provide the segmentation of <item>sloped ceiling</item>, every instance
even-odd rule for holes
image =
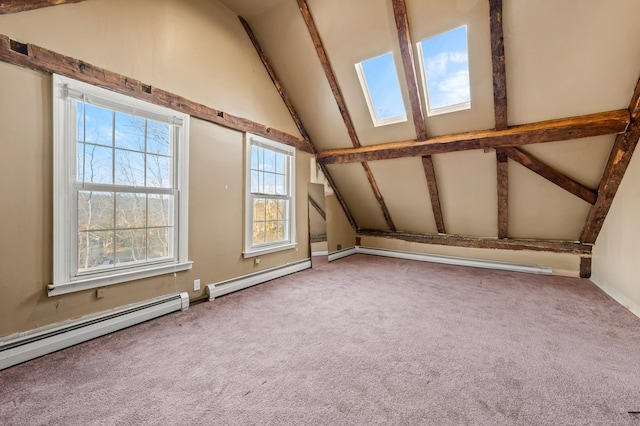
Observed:
[[[310,139],[318,153],[317,160],[328,174],[354,227],[367,236],[373,232],[414,233],[431,238],[437,234],[510,239],[521,245],[523,239],[576,241],[593,245],[640,135],[640,26],[636,24],[640,3],[636,0],[358,0],[217,0],[232,12],[244,18],[248,34],[260,45],[296,111],[300,133]],[[468,33],[471,109],[425,118],[423,90],[405,76],[420,73],[405,47],[410,46],[416,56],[416,42],[466,24]],[[409,121],[374,128],[353,64],[392,51]],[[0,5],[0,14],[83,0],[46,0],[32,3],[18,0]],[[582,116],[562,121],[568,128],[559,133],[548,132],[554,125],[540,121]],[[445,138],[449,142],[446,150],[432,150]],[[14,46],[5,41],[8,56],[15,57]],[[468,136],[477,140],[463,148]],[[481,247],[487,240],[475,240]],[[459,133],[481,131],[465,136]]]
[[[640,12],[638,0],[504,0],[502,10],[508,102],[508,125],[513,125],[628,108],[640,71],[640,27],[636,22]],[[416,139],[391,0],[308,0],[308,4],[362,146]],[[353,147],[296,0],[220,0],[224,5],[247,20],[273,66],[318,151]],[[495,127],[489,0],[405,0],[415,57],[415,42],[467,24],[472,109],[425,118],[428,137]],[[432,156],[447,234],[493,237],[498,235],[497,164],[495,150],[473,150]],[[513,161],[509,160],[508,237],[578,241],[591,205]],[[438,233],[420,156],[367,162],[397,230],[429,234]],[[387,52],[393,52],[409,121],[402,123],[374,128],[353,64]],[[579,183],[597,191],[615,136],[608,135],[575,140],[528,145],[522,149]],[[326,165],[359,228],[385,230],[389,228],[363,168],[358,163]]]

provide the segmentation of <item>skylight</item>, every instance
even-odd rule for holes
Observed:
[[[355,64],[356,69],[372,119],[374,126],[379,126],[403,122],[407,120],[406,113],[395,66],[392,53],[388,53],[383,55],[363,61],[359,63]]]
[[[423,85],[427,102],[427,112],[429,116],[468,109],[471,107],[467,39],[467,27],[463,26],[458,28],[424,40],[418,43],[418,50],[422,71]]]

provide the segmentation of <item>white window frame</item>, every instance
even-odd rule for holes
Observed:
[[[397,80],[399,85],[399,80],[397,70],[395,67],[395,60],[392,52],[387,52],[385,53],[362,61],[355,64],[356,71],[369,111],[374,127],[378,127],[388,125],[405,122],[407,121],[406,107],[405,109],[405,113],[402,115],[385,119],[378,119],[373,100],[371,95],[362,63],[370,59],[374,59],[391,53]],[[404,98],[402,95],[402,90],[399,86],[401,98],[402,98],[404,106]]]
[[[422,40],[416,44],[417,53],[421,74],[423,90],[423,94],[425,99],[426,109],[427,116],[435,116],[455,112],[466,110],[471,108],[471,92],[470,95],[470,100],[465,102],[438,108],[432,108],[429,96],[429,92],[425,67],[424,58],[421,45],[423,42],[439,36],[448,32],[464,27],[466,28],[465,32],[467,37],[467,56],[469,52],[468,39],[468,25],[462,25],[452,29],[435,35]]]
[[[245,211],[244,244],[243,257],[247,258],[280,251],[285,250],[297,248],[296,234],[296,208],[295,185],[295,148],[257,135],[247,133],[245,136]],[[288,189],[288,196],[275,196],[267,194],[255,194],[251,192],[251,163],[252,145],[257,145],[265,148],[274,150],[285,154],[289,160],[287,178],[285,184]],[[253,197],[258,198],[281,198],[289,200],[288,240],[271,243],[265,243],[253,246]]]
[[[53,115],[54,147],[53,182],[54,200],[53,282],[49,287],[49,296],[53,296],[191,269],[193,262],[188,260],[188,190],[189,116],[169,109],[66,77],[53,74]],[[175,198],[173,256],[155,261],[149,261],[115,267],[108,270],[78,271],[77,240],[77,192],[79,188],[77,181],[75,102],[83,100],[112,110],[172,124],[175,155],[173,172],[174,176],[173,193]],[[129,192],[154,193],[138,187],[124,187]],[[101,185],[107,190],[123,190],[119,185]]]

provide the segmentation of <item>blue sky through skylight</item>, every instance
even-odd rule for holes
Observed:
[[[377,57],[360,62],[367,85],[377,121],[387,120],[406,116],[404,105],[392,53],[388,53]]]
[[[467,42],[467,30],[466,25],[425,40],[419,43],[423,60],[423,64],[428,93],[428,97],[430,110],[447,107],[464,103],[470,102],[470,91]]]

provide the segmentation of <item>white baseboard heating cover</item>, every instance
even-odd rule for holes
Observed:
[[[478,259],[418,253],[384,249],[356,246],[355,253],[365,254],[412,260],[462,266],[476,267],[480,268],[502,270],[538,274],[544,274],[548,275],[554,273],[551,267],[532,264],[526,264]],[[332,260],[330,255],[329,260]]]
[[[236,278],[211,284],[206,285],[207,293],[209,296],[209,301],[213,300],[217,297],[268,281],[287,275],[307,269],[311,268],[311,263],[310,259],[306,259],[297,262],[293,262],[285,265],[268,269]]]
[[[39,332],[30,333],[0,344],[0,370],[107,334],[176,311],[189,309],[189,298],[188,293],[184,292],[158,298],[100,315],[87,317],[64,325]]]

